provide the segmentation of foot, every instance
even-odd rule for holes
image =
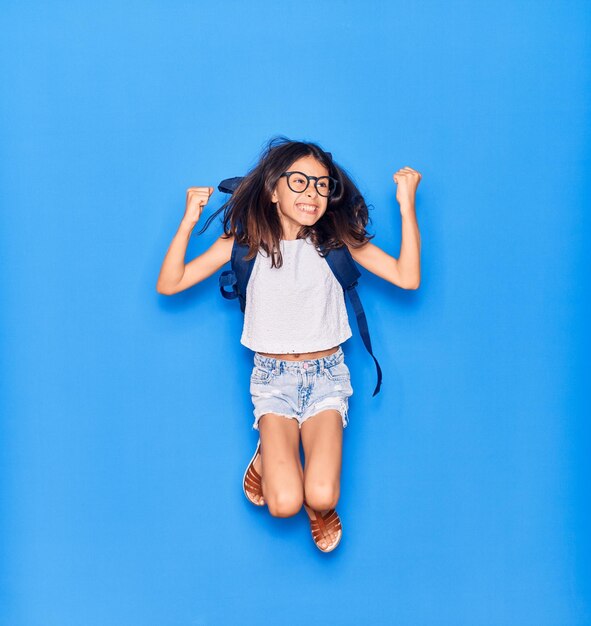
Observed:
[[[310,519],[312,535],[316,545],[320,549],[325,552],[329,552],[336,548],[342,536],[342,527],[339,516],[334,509],[329,509],[321,511],[316,511],[310,507],[304,501],[304,506]]]
[[[254,504],[261,506],[265,504],[264,498],[262,492],[261,475],[262,477],[262,461],[260,451],[260,449],[246,474],[243,484],[244,489],[250,501]],[[253,468],[256,474],[252,473]]]

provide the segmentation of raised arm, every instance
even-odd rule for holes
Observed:
[[[404,167],[393,175],[393,179],[398,185],[396,198],[400,205],[402,223],[401,244],[400,254],[398,260],[374,244],[369,242],[360,248],[355,249],[348,246],[350,252],[355,261],[371,272],[393,284],[405,289],[417,289],[420,285],[420,234],[416,217],[415,206],[416,189],[421,179],[421,174],[409,167]]]
[[[165,256],[158,279],[156,287],[157,292],[166,295],[172,295],[182,291],[200,282],[210,276],[230,260],[234,238],[221,236],[204,252],[188,263],[184,262],[187,248],[191,233],[199,218],[204,207],[213,191],[212,187],[195,187],[187,189],[187,201],[185,214]]]

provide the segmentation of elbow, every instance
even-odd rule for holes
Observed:
[[[169,296],[174,294],[174,292],[169,289],[165,288],[163,285],[157,284],[156,287],[156,292],[160,294]]]
[[[408,284],[406,287],[406,289],[411,290],[417,290],[420,286],[420,278],[417,279],[417,280],[413,282]]]

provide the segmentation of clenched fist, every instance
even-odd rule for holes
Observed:
[[[183,219],[184,223],[194,226],[200,218],[203,208],[207,203],[214,190],[214,187],[191,187],[187,189],[187,195],[185,213]]]
[[[401,209],[405,209],[410,206],[414,207],[417,187],[422,177],[421,173],[408,166],[405,166],[397,171],[393,176],[393,180],[397,185],[396,200],[400,203]]]

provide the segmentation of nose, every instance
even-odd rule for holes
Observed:
[[[307,188],[305,191],[306,195],[312,196],[316,196],[319,194],[318,193],[316,189],[315,180],[310,180]]]

